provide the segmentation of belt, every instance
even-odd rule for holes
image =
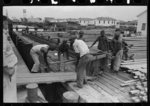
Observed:
[[[89,53],[86,54],[80,57],[81,58],[83,58],[85,56],[91,54]]]

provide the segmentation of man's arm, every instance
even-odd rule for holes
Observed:
[[[48,68],[49,66],[47,59],[47,56],[48,52],[43,54],[44,57],[44,61],[46,64]]]
[[[90,47],[94,46],[95,44],[99,39],[99,36],[93,43]]]

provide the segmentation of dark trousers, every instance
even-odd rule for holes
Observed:
[[[69,51],[64,52],[60,52],[59,50],[58,55],[59,61],[60,59],[60,55],[63,54],[63,56],[67,58],[69,61]]]
[[[76,69],[77,75],[77,85],[81,87],[83,87],[83,85],[86,81],[87,83],[86,74],[86,68],[90,61],[91,62],[93,60],[93,56],[89,54],[85,54],[87,55],[82,56],[80,59]]]
[[[107,55],[105,58],[100,59],[100,65],[102,66],[100,66],[103,71],[107,70],[108,68],[109,59]]]

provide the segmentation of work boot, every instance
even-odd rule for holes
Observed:
[[[84,80],[83,84],[88,84],[87,80]]]
[[[74,87],[83,88],[83,86],[78,84],[76,85],[74,85]]]

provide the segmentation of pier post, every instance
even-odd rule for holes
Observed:
[[[63,103],[78,103],[79,97],[80,96],[76,93],[72,91],[68,91],[64,93],[63,94]]]
[[[30,83],[32,84],[28,84],[26,87],[27,89],[27,93],[26,102],[29,103],[47,103],[47,101],[46,101],[39,96],[38,95],[38,85],[35,83]]]

